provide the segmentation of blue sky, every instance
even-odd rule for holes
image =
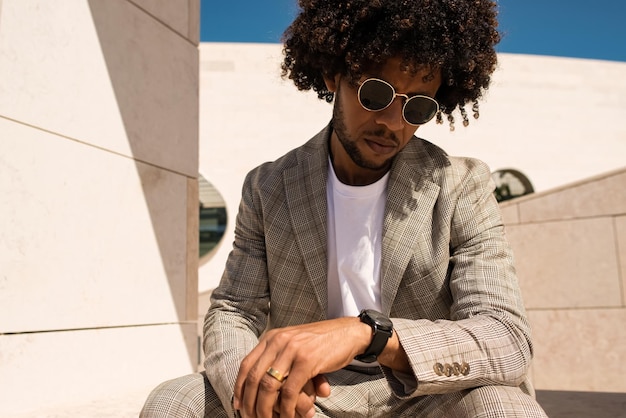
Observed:
[[[499,0],[500,20],[500,30],[504,36],[498,48],[500,52],[518,53],[599,59],[626,62],[626,0]],[[296,0],[201,0],[201,41],[206,42],[245,42],[278,43],[283,32],[297,12]]]

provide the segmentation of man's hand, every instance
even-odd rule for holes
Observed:
[[[313,385],[315,394],[319,396],[318,389],[322,390],[328,383],[316,385],[315,376],[341,369],[350,363],[355,356],[365,351],[371,340],[371,328],[355,317],[348,317],[271,330],[262,337],[258,344],[241,363],[234,390],[235,408],[240,410],[244,418],[272,418],[275,406],[280,411],[279,416],[291,418],[303,411],[306,415],[310,410],[312,391],[311,386],[305,387],[310,381]],[[267,373],[270,366],[287,377],[282,382]]]
[[[314,404],[317,397],[326,397],[330,396],[330,386],[327,379],[324,375],[318,375],[306,383],[298,398],[296,406],[296,417],[301,418],[312,418],[315,414],[315,409]],[[280,417],[280,396],[279,394],[278,402],[274,405],[273,412],[273,417]]]

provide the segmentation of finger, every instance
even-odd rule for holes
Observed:
[[[300,371],[295,368],[290,371],[289,378],[283,382],[281,389],[281,417],[291,418],[294,417],[299,396],[305,386],[310,379],[307,375],[304,370]],[[311,392],[313,393],[313,388],[311,388]]]
[[[303,414],[301,414],[297,412],[295,416],[298,418],[313,418],[316,414],[316,409],[313,407],[305,413]]]
[[[278,364],[278,366],[269,366],[265,374],[259,382],[256,398],[256,405],[255,409],[258,417],[269,417],[271,412],[276,404],[279,402],[279,397],[282,386],[285,381],[287,373],[283,373],[278,370],[286,370],[280,367],[288,367],[286,366],[280,366],[281,363],[277,358],[273,364]]]
[[[316,411],[313,398],[312,400],[307,394],[302,393],[300,396],[301,401],[298,402],[296,409],[296,416],[307,418],[315,416]]]
[[[270,417],[273,404],[276,403],[281,384],[278,380],[267,373],[268,367],[264,366],[262,362],[258,362],[250,370],[244,384],[241,402],[241,410],[245,418],[260,417]]]
[[[279,417],[280,413],[280,392],[277,399],[277,400],[273,407],[273,414],[278,415]]]
[[[284,351],[290,336],[284,332],[276,332],[266,340],[266,347],[261,355],[258,359],[255,367],[266,372],[258,379],[254,392],[255,397],[248,397],[248,384],[246,384],[246,392],[244,395],[244,403],[246,410],[253,404],[256,416],[261,417],[267,417],[271,416],[271,412],[278,399],[279,390],[282,398],[282,388],[289,374],[292,360],[290,355]],[[250,381],[250,386],[254,386],[256,381]],[[291,408],[295,412],[295,402]]]
[[[247,367],[249,361],[256,361],[248,370],[248,374],[244,378],[240,401],[241,410],[249,417],[270,417],[273,405],[277,402],[278,391],[281,387],[282,376],[287,376],[291,360],[284,359],[280,362],[281,351],[290,337],[283,329],[268,332],[251,354],[247,356],[243,363]],[[272,367],[274,375],[267,374]],[[247,369],[244,367],[240,373]]]
[[[314,382],[311,378],[311,380],[307,381],[302,390],[303,392],[309,396],[315,396],[315,387]]]
[[[305,417],[312,416],[311,413],[314,415],[315,411],[314,403],[316,398],[315,391],[315,386],[312,380],[309,380],[305,385],[303,389],[298,398],[296,406],[296,412],[298,416]]]
[[[296,417],[301,418],[309,418],[315,416],[315,409],[314,404],[316,396],[315,395],[315,387],[311,379],[305,386],[300,394],[296,408]],[[277,401],[273,407],[273,416],[280,416],[280,407],[281,397],[280,392]]]
[[[274,407],[277,403],[280,392],[281,384],[278,380],[267,374],[260,380],[258,387],[257,396],[254,409],[257,417],[270,417]]]
[[[262,360],[263,354],[250,369],[245,379],[242,391],[242,397],[240,400],[240,409],[245,417],[266,417],[270,416],[271,409],[266,408],[267,402],[275,403],[282,383],[274,377],[268,374],[267,360]],[[258,403],[259,391],[263,390],[263,398],[266,403],[259,410]]]
[[[316,396],[322,397],[326,397],[330,396],[331,392],[331,388],[327,378],[324,374],[319,374],[312,379],[313,384],[315,388],[315,392]]]

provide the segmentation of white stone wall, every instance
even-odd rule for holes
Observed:
[[[161,381],[195,369],[198,357],[196,328],[197,304],[198,42],[199,0],[54,0],[0,0],[0,416],[119,394],[153,387]]]

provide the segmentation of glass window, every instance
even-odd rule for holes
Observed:
[[[220,242],[224,234],[227,223],[227,214],[224,200],[218,190],[201,175],[199,176],[199,257],[201,258],[209,254]]]
[[[492,173],[492,178],[496,184],[496,188],[494,192],[496,198],[498,202],[509,200],[518,197],[535,192],[534,191],[533,186],[527,176],[517,170],[508,168],[498,170]]]

